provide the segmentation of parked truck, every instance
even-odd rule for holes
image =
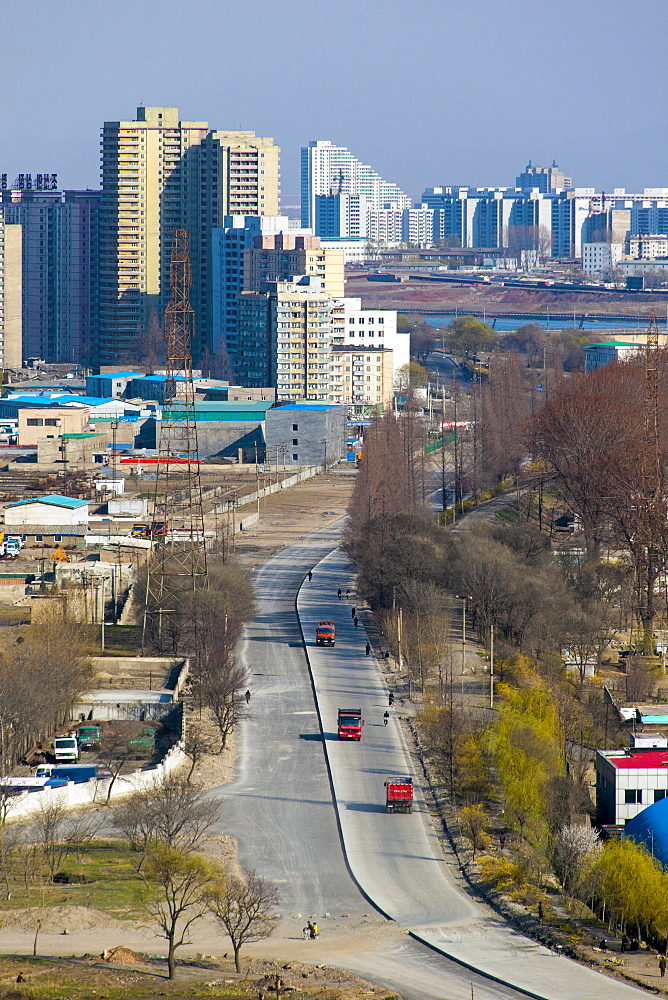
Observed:
[[[56,737],[53,742],[53,753],[57,763],[77,762],[79,758],[79,743],[76,736],[69,735],[69,736]]]
[[[361,740],[362,734],[362,728],[364,724],[361,708],[339,708],[338,713],[338,739],[346,739]]]
[[[142,727],[139,731],[130,736],[127,742],[128,750],[132,756],[148,756],[154,752],[155,746],[155,729],[148,727]]]
[[[35,779],[47,779],[50,785],[57,781],[71,781],[77,783],[86,782],[91,779],[109,776],[110,772],[99,766],[93,764],[47,765],[39,765],[35,772]]]
[[[386,812],[398,812],[411,813],[413,802],[413,781],[412,777],[406,776],[388,778],[385,783],[386,793]]]
[[[79,743],[79,749],[88,751],[93,750],[97,750],[101,747],[102,733],[102,728],[98,725],[86,724],[78,726],[77,736]]]
[[[316,632],[316,645],[327,646],[335,646],[336,630],[334,623],[330,621],[319,621]]]

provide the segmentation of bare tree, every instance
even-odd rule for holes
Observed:
[[[64,827],[66,820],[66,811],[65,806],[57,802],[48,802],[41,805],[35,816],[35,836],[46,863],[50,882],[69,853],[71,848],[64,836]]]
[[[254,870],[243,872],[243,878],[231,877],[227,879],[209,896],[208,905],[212,914],[225,929],[230,938],[233,948],[236,972],[241,973],[240,955],[242,946],[247,943],[264,939],[272,933],[279,918],[271,912],[279,904],[279,894],[277,889],[272,883],[258,875]]]
[[[127,738],[118,731],[106,726],[98,752],[99,763],[110,772],[111,777],[107,789],[106,803],[109,803],[113,787],[123,767],[133,754]]]
[[[212,741],[203,731],[201,727],[191,722],[188,725],[182,743],[183,754],[190,760],[190,766],[186,780],[190,782],[198,765],[205,757],[213,752],[213,745]]]
[[[188,777],[172,775],[161,782],[130,795],[114,812],[113,824],[124,833],[134,850],[145,853],[150,845],[160,842],[186,853],[198,850],[218,816],[218,804],[206,795],[202,788],[192,785]]]

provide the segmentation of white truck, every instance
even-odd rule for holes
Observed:
[[[54,755],[57,763],[73,763],[79,761],[79,744],[76,736],[64,736],[54,738]]]
[[[9,536],[5,535],[0,538],[0,557],[15,558],[19,556],[21,551],[24,546],[24,543],[20,536]]]

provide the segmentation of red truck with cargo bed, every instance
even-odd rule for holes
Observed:
[[[362,712],[360,708],[347,709],[341,707],[338,711],[338,739],[348,739],[361,740],[363,723]]]
[[[335,644],[336,632],[335,624],[330,621],[319,621],[316,631],[316,645],[325,645],[334,646]]]
[[[413,802],[413,781],[412,777],[404,776],[399,777],[391,777],[385,782],[386,794],[386,812],[406,812],[411,813]]]

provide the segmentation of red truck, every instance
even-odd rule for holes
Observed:
[[[316,634],[316,645],[326,646],[335,646],[336,630],[335,625],[330,621],[322,621],[318,623]]]
[[[386,794],[386,812],[404,812],[411,813],[413,802],[413,781],[412,777],[403,776],[401,777],[391,777],[385,782]]]
[[[360,708],[347,709],[341,707],[338,711],[338,739],[346,739],[361,740],[363,723],[362,712]]]

